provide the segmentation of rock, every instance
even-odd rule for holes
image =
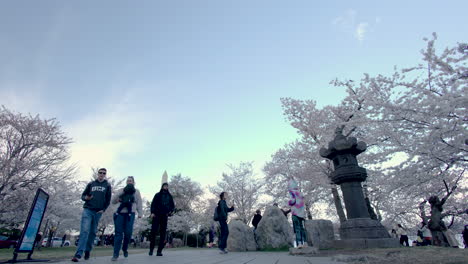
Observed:
[[[318,248],[314,247],[295,248],[294,248],[293,247],[289,249],[289,254],[292,255],[305,255],[309,256],[310,255],[314,255],[318,253]]]
[[[172,247],[176,248],[181,247],[183,246],[183,242],[182,240],[178,238],[174,238],[172,241]]]
[[[305,227],[307,234],[307,238],[309,245],[316,247],[320,249],[328,249],[333,247],[334,233],[333,225],[332,221],[328,220],[305,220]]]
[[[253,230],[243,222],[239,220],[234,220],[229,223],[229,236],[227,242],[227,247],[228,251],[238,252],[251,251],[256,251],[257,247],[255,241]]]
[[[140,245],[141,248],[149,248],[150,244],[150,242],[148,241],[143,241],[145,242],[141,242]]]
[[[258,245],[261,250],[267,249],[271,249],[288,248],[292,246],[293,236],[293,232],[292,228],[281,210],[277,207],[271,206],[266,209],[262,218],[256,230],[257,242]]]

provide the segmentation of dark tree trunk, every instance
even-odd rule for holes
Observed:
[[[331,190],[333,197],[334,202],[340,222],[341,223],[345,222],[346,221],[346,217],[342,204],[341,199],[338,192],[337,187],[335,184],[332,184]]]

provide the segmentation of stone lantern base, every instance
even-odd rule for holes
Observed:
[[[341,240],[337,240],[333,241],[333,246],[336,248],[385,248],[400,247],[399,240],[395,238],[391,238],[388,232],[382,224],[379,221],[368,218],[356,218],[352,219],[349,219],[341,224],[340,233]]]
[[[354,249],[377,248],[396,248],[400,247],[399,240],[396,238],[383,238],[379,239],[354,239],[334,240],[333,243],[333,248],[340,249]]]
[[[349,219],[342,223],[339,230],[341,239],[359,239],[363,238],[370,239],[391,238],[388,232],[385,228],[379,221],[368,218],[352,218],[354,219]]]

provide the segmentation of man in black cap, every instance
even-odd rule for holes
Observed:
[[[162,256],[162,251],[164,247],[165,243],[166,232],[168,217],[173,212],[175,208],[173,198],[168,189],[168,184],[164,182],[160,191],[161,192],[156,193],[152,201],[151,206],[151,212],[152,224],[150,236],[150,243],[149,256],[153,255],[153,251],[155,246],[156,235],[159,233],[160,238],[157,252],[157,256]]]

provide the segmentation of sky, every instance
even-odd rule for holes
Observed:
[[[237,164],[242,161],[253,161],[257,175],[262,176],[261,169],[275,151],[299,136],[284,118],[280,101],[282,97],[316,100],[320,106],[338,103],[345,95],[345,90],[328,84],[333,79],[360,79],[364,73],[377,74],[391,73],[394,66],[412,66],[420,62],[420,51],[425,45],[423,38],[437,32],[439,39],[436,45],[441,48],[467,40],[466,19],[467,1],[301,1],[97,1],[17,1],[0,1],[0,104],[16,112],[38,114],[43,118],[56,118],[73,143],[70,147],[71,161],[78,166],[77,179],[90,179],[91,167],[107,167],[110,176],[120,179],[130,175],[135,176],[137,186],[147,199],[160,189],[161,176],[166,169],[169,175],[180,173],[205,186],[215,184],[228,169],[226,164]]]

